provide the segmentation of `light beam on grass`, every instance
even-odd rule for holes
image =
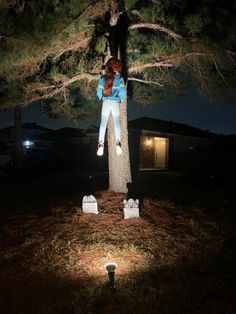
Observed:
[[[100,243],[98,244],[93,244],[86,248],[83,253],[78,260],[77,267],[83,268],[89,276],[96,277],[104,277],[104,265],[108,265],[111,261],[115,261],[115,264],[120,266],[116,270],[117,275],[121,276],[126,275],[131,271],[136,270],[144,269],[149,267],[150,257],[147,253],[141,250],[133,245],[125,245],[121,247],[114,245]]]

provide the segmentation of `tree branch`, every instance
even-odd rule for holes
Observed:
[[[97,0],[99,1],[92,0],[94,1],[89,1],[93,3],[91,3],[86,6],[72,22],[63,29],[62,29],[60,33],[62,34],[70,27],[77,22],[87,14],[89,14],[90,18],[96,16],[101,16],[104,14],[103,1],[101,0]],[[94,13],[95,11],[95,15]]]
[[[166,61],[161,61],[153,63],[141,64],[133,66],[132,65],[129,69],[129,73],[136,73],[141,71],[147,68],[158,67],[173,67],[173,63],[168,63],[169,60],[164,60]]]
[[[183,56],[183,58],[194,57],[210,57],[211,55],[212,54],[201,52],[193,52],[195,51],[188,53],[187,54]]]
[[[65,81],[59,86],[54,85],[46,86],[37,86],[29,91],[32,94],[41,94],[35,96],[29,100],[27,98],[25,102],[30,103],[37,101],[40,101],[46,99],[51,98],[55,95],[63,91],[67,87],[73,83],[77,81],[83,80],[85,79],[89,81],[89,82],[93,80],[98,80],[101,74],[97,73],[92,74],[90,73],[85,73],[83,74],[79,74]],[[177,55],[178,56],[172,55],[174,56],[169,56],[157,62],[151,63],[142,64],[131,66],[129,69],[129,75],[140,72],[148,68],[160,67],[169,68],[173,68],[175,60],[181,56]],[[129,77],[128,80],[132,80],[146,84],[153,84],[158,85],[162,87],[162,84],[154,81],[149,81],[140,79],[133,77]],[[189,53],[180,57],[183,59],[194,56],[194,57],[205,56],[210,56],[204,53]]]
[[[27,104],[29,104],[33,102],[40,101],[46,99],[51,98],[55,95],[61,92],[67,87],[73,83],[77,81],[87,79],[88,81],[97,80],[99,77],[100,76],[96,74],[94,75],[87,73],[83,74],[80,74],[71,78],[64,82],[59,86],[51,85],[46,88],[45,85],[42,89],[42,87],[35,88],[35,89],[30,92],[33,93],[41,93],[43,88],[48,90],[46,91],[50,91],[42,95],[37,95],[30,99],[26,99]]]
[[[129,26],[128,30],[136,29],[141,28],[146,28],[155,30],[166,33],[168,35],[176,40],[179,40],[183,38],[180,34],[178,34],[171,30],[167,28],[166,27],[156,23],[136,23],[138,24],[134,24],[130,26]]]
[[[20,39],[13,37],[2,35],[0,35],[0,41],[5,39],[6,40],[18,42],[24,44],[28,44],[33,45],[33,43],[29,41]],[[36,43],[35,46],[37,46]]]
[[[85,16],[87,15],[85,14],[89,15],[90,18],[96,16],[101,16],[104,14],[103,1],[99,0],[97,1],[89,1],[93,3],[91,3],[86,6],[73,22],[72,22],[61,31],[60,34],[62,34],[69,28]],[[80,41],[77,40],[74,44],[73,42],[70,46],[68,46],[56,55],[53,59],[54,61],[57,59],[66,52],[69,51],[74,51],[81,47],[82,47],[86,44],[89,44],[89,42],[92,38],[92,36],[88,36],[90,37],[85,38]]]
[[[216,61],[213,57],[213,61],[217,72],[220,76],[221,77],[223,82],[224,82],[225,85],[227,85],[225,79],[223,75],[220,71]]]
[[[152,84],[157,85],[161,87],[165,86],[164,85],[158,82],[154,81],[150,81],[141,79],[134,77],[129,77],[128,80],[131,81],[135,81],[146,84]]]
[[[85,73],[83,74],[79,74],[65,81],[59,86],[54,85],[46,86],[37,86],[29,91],[28,87],[28,92],[30,91],[31,94],[36,93],[34,94],[40,93],[40,95],[37,95],[30,99],[31,100],[26,99],[26,103],[31,103],[37,101],[39,101],[50,98],[59,93],[65,88],[77,81],[83,80],[85,79],[89,81],[95,80],[99,80],[100,74],[98,73]],[[135,65],[130,67],[128,73],[131,74],[141,72],[147,68],[152,68],[156,67],[165,68],[173,68],[176,59],[180,58],[179,55],[172,55],[174,56],[169,56],[157,62],[151,63],[141,64]],[[189,53],[181,57],[183,59],[190,57],[195,57],[206,56],[210,57],[210,55],[205,53],[196,53],[192,52],[194,53]],[[155,84],[160,86],[164,86],[157,82],[151,81],[147,81],[143,80],[133,77],[129,77],[128,80],[137,81],[146,84]]]
[[[101,74],[97,73],[93,74],[87,73],[83,73],[85,74],[80,74],[73,77],[65,81],[59,86],[54,85],[46,86],[39,86],[34,88],[30,90],[30,94],[37,94],[39,95],[35,95],[33,98],[27,99],[27,97],[25,103],[29,104],[38,101],[40,101],[51,98],[57,94],[61,92],[67,87],[73,83],[77,81],[84,80],[88,80],[89,82],[93,80],[98,80]],[[144,64],[137,65],[132,67],[130,67],[129,72],[130,74],[139,72],[145,69],[145,68],[160,67],[171,67],[174,65],[170,63],[166,63],[166,61],[160,61],[160,62]],[[138,79],[133,77],[134,78],[129,78],[130,80],[137,81],[148,84],[155,84],[161,86],[162,86],[160,83],[151,81],[146,81]],[[28,94],[29,92],[29,87],[28,89]]]
[[[83,47],[83,45],[88,45],[90,41],[92,38],[92,36],[88,36],[90,37],[85,38],[82,40],[78,41],[75,43],[71,44],[71,45],[66,47],[66,49],[64,49],[61,51],[55,56],[54,55],[53,61],[55,61],[62,56],[65,52],[70,51],[72,51],[79,50],[77,49]]]

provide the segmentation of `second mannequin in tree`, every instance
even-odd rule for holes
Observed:
[[[120,106],[124,101],[126,97],[126,90],[124,80],[120,74],[122,66],[121,61],[115,58],[110,58],[106,64],[106,71],[105,75],[100,78],[97,89],[97,95],[100,100],[102,100],[102,106],[101,121],[99,131],[99,137],[97,155],[102,157],[104,150],[104,142],[108,119],[111,112],[114,124],[116,141],[116,152],[118,155],[122,154],[121,141],[121,135],[120,112]]]

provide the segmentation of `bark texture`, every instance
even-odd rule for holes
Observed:
[[[113,119],[110,114],[108,125],[108,151],[109,173],[109,189],[115,192],[126,193],[128,191],[127,187],[127,183],[132,182],[131,177],[130,162],[128,141],[128,137],[127,114],[127,101],[126,101],[120,105],[121,130],[121,134],[122,154],[120,155],[116,155],[115,134]]]
[[[116,155],[116,145],[114,125],[112,116],[110,115],[108,123],[108,156],[109,178],[109,189],[115,192],[123,193],[127,193],[128,189],[127,187],[127,183],[131,182],[131,173],[129,152],[128,139],[127,111],[127,96],[126,101],[121,104],[120,105],[121,136],[122,154],[120,155]],[[116,25],[114,25],[110,30],[109,34],[115,42],[115,52],[112,51],[111,42],[110,40],[109,44],[107,58],[112,56],[117,57],[122,60],[123,65],[123,69],[125,66],[125,59],[121,57],[126,54],[123,50],[123,55],[121,49],[125,50],[124,45],[119,45],[119,37],[120,35]],[[118,8],[118,1],[110,0],[109,3],[111,18],[116,17],[120,15]],[[113,33],[112,29],[115,29],[115,32]],[[118,18],[116,21],[118,22]]]

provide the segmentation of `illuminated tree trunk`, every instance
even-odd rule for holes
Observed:
[[[127,183],[132,181],[131,177],[130,158],[129,154],[128,135],[127,112],[127,97],[126,101],[120,105],[121,134],[122,154],[120,155],[116,155],[116,143],[114,125],[112,116],[110,115],[108,123],[108,152],[109,174],[109,189],[115,192],[127,193]],[[117,1],[110,1],[110,11],[111,15],[110,24],[111,27],[117,27],[118,17],[119,19],[118,5]],[[123,53],[117,43],[117,51],[115,51],[110,48],[108,54],[109,58],[113,53],[112,57],[116,57],[120,58],[121,55],[125,55],[124,50]],[[120,37],[119,31],[115,30],[115,34]],[[123,64],[123,67],[125,67],[125,60],[121,60]],[[115,38],[115,40],[119,41],[119,38]],[[114,36],[114,32],[110,35]]]
[[[108,123],[108,150],[109,172],[109,189],[116,192],[127,193],[127,183],[132,181],[131,180],[130,160],[129,153],[128,138],[127,115],[127,101],[126,101],[120,105],[121,123],[121,132],[122,154],[117,156],[115,150],[116,146],[115,133],[113,121],[111,114]]]

